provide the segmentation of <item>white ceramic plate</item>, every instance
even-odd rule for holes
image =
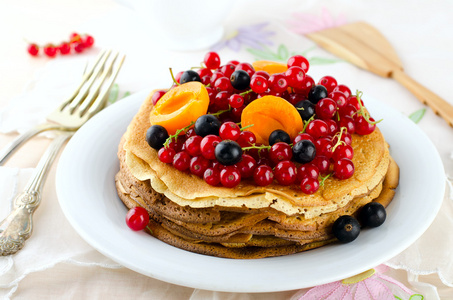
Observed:
[[[376,119],[385,118],[379,126],[391,147],[391,154],[401,168],[400,183],[394,199],[387,210],[388,217],[385,223],[378,228],[363,230],[354,242],[347,244],[333,244],[306,252],[280,257],[251,260],[237,260],[212,257],[188,252],[166,244],[143,232],[132,232],[125,223],[126,208],[117,196],[113,178],[120,167],[116,156],[119,140],[149,91],[144,91],[128,97],[106,109],[83,126],[69,142],[59,162],[56,183],[59,201],[66,217],[78,233],[90,244],[100,252],[128,268],[148,276],[178,285],[210,290],[234,292],[265,292],[289,290],[324,284],[354,275],[376,266],[399,254],[421,236],[432,222],[440,208],[444,193],[444,169],[436,149],[424,133],[411,121],[399,112],[381,103],[368,98],[365,103]]]

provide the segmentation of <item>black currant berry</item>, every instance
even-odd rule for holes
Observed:
[[[295,106],[299,113],[301,117],[304,121],[308,121],[315,113],[315,105],[311,102],[308,100],[303,100],[298,102],[297,102]]]
[[[289,144],[291,143],[291,139],[289,135],[289,134],[282,130],[278,129],[276,130],[274,130],[269,136],[269,145],[271,145],[271,146],[278,142],[283,142]]]
[[[309,140],[302,140],[298,142],[292,147],[293,157],[293,158],[296,162],[304,164],[310,162],[315,158],[316,154],[316,148],[314,144],[314,143]]]
[[[163,147],[163,145],[169,136],[167,131],[163,126],[159,125],[153,125],[147,130],[146,135],[146,140],[149,145],[153,148],[157,150],[158,150]]]
[[[196,134],[202,137],[204,137],[211,134],[214,135],[219,135],[219,131],[221,124],[221,122],[215,116],[208,114],[199,117],[196,121],[194,125],[194,129]]]
[[[195,71],[191,70],[186,70],[188,71],[183,72],[180,78],[180,84],[187,83],[187,82],[196,81],[201,82],[201,79],[199,74]]]
[[[360,225],[358,221],[354,217],[347,215],[343,215],[336,220],[333,225],[332,230],[334,235],[339,241],[343,243],[347,243],[351,242],[357,238],[360,232]]]
[[[224,140],[217,144],[215,148],[215,156],[218,162],[219,162],[224,165],[233,165],[237,163],[241,160],[242,156],[242,148],[237,142],[229,140]]]
[[[363,227],[371,227],[373,228],[381,225],[385,222],[386,216],[386,211],[383,205],[377,202],[370,202],[362,207],[359,213],[359,219]]]
[[[251,79],[249,75],[246,71],[242,70],[236,70],[231,74],[230,78],[231,84],[235,89],[239,90],[243,90],[249,88]]]
[[[322,99],[328,97],[328,93],[326,88],[324,86],[320,85],[314,85],[310,90],[308,94],[308,101],[309,99],[312,103],[316,104]]]

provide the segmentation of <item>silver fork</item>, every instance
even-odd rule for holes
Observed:
[[[107,94],[113,84],[125,58],[123,54],[118,60],[119,52],[112,54],[112,50],[103,50],[98,56],[94,64],[85,72],[79,85],[70,97],[64,101],[50,114],[46,118],[48,122],[38,125],[19,136],[4,148],[0,152],[0,167],[4,164],[18,148],[35,135],[44,131],[54,130],[69,131],[74,131],[81,127],[84,123],[105,106]]]
[[[41,201],[41,193],[49,170],[61,147],[68,138],[90,118],[105,106],[106,96],[118,73],[124,60],[124,56],[122,56],[113,70],[113,66],[118,56],[117,52],[109,63],[105,63],[110,55],[110,51],[102,52],[92,69],[87,71],[81,84],[75,93],[66,101],[59,106],[47,119],[56,123],[44,124],[36,128],[29,134],[15,143],[16,147],[10,147],[10,153],[34,135],[45,130],[58,130],[59,133],[52,142],[40,160],[24,191],[16,196],[13,202],[13,210],[0,224],[0,255],[4,256],[13,254],[23,248],[25,240],[29,238],[33,230],[33,214]],[[11,154],[6,152],[4,159]],[[105,82],[105,87],[101,88]]]

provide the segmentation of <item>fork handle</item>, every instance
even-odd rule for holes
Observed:
[[[61,147],[68,138],[72,136],[73,132],[66,132],[57,136],[50,145],[40,160],[36,168],[34,173],[23,192],[17,195],[13,203],[13,209],[9,215],[0,223],[0,255],[4,256],[13,254],[23,248],[26,239],[31,235],[33,228],[33,222],[32,217],[35,210],[41,202],[41,194],[44,183],[50,168]]]
[[[20,148],[23,144],[34,136],[42,132],[50,130],[61,130],[61,126],[57,124],[53,124],[45,123],[47,124],[42,124],[34,127],[22,134],[17,137],[0,151],[0,166],[4,165],[6,162],[16,150]]]

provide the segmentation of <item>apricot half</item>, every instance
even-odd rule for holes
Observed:
[[[269,136],[274,130],[281,129],[288,133],[292,139],[301,131],[303,130],[303,120],[295,107],[290,103],[284,99],[276,96],[267,95],[252,102],[246,106],[241,115],[241,126],[243,127],[254,124],[247,129],[255,134],[257,143],[269,145]]]
[[[253,68],[254,66],[255,71],[266,71],[268,74],[283,73],[288,69],[287,64],[271,61],[264,60],[260,60],[252,63]]]
[[[198,117],[207,113],[209,102],[209,95],[204,85],[199,82],[189,82],[178,86],[170,90],[161,97],[151,111],[149,118],[151,125],[161,125],[167,130],[170,135],[175,134],[176,131],[187,126],[192,122],[196,121]]]

